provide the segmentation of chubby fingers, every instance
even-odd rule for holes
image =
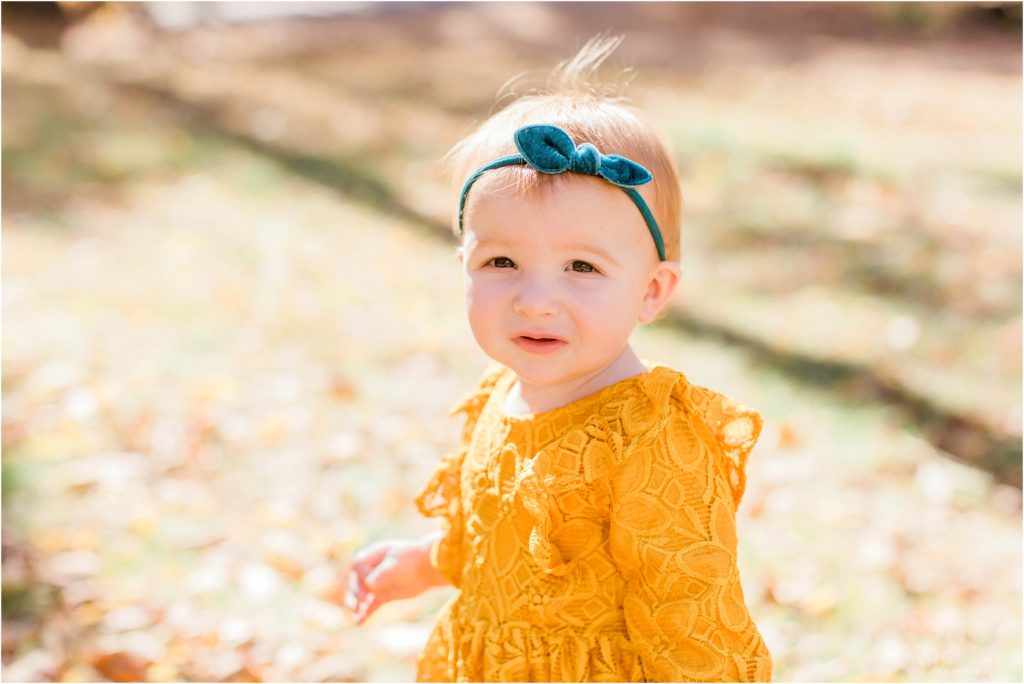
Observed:
[[[354,612],[355,623],[360,626],[373,614],[382,603],[373,592],[369,592],[359,602]]]
[[[372,583],[368,581],[368,577],[380,562],[385,554],[385,549],[380,545],[373,545],[357,553],[349,567],[346,576],[346,592],[344,605],[355,611],[355,603],[362,599],[368,590],[372,588]]]
[[[348,574],[347,583],[348,589],[345,596],[345,606],[354,613],[357,625],[361,625],[378,607],[389,600],[386,583],[379,582],[380,575],[376,568],[367,575],[363,576],[354,568]]]
[[[344,606],[355,613],[359,604],[365,596],[367,590],[364,585],[363,582],[355,568],[350,568],[346,575],[346,591],[344,597]]]
[[[394,598],[393,590],[384,585],[368,590],[356,604],[354,611],[355,619],[357,625],[361,625],[380,607]]]
[[[365,590],[356,602],[354,612],[357,625],[362,625],[379,607],[393,598],[393,591],[388,582],[384,581],[379,581],[381,573],[376,570],[368,575],[364,581]]]

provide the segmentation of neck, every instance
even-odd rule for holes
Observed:
[[[524,382],[520,377],[506,396],[505,411],[511,414],[530,414],[534,415],[563,406],[594,393],[604,388],[648,370],[639,359],[628,344],[621,354],[609,365],[593,373],[552,385],[536,385]]]

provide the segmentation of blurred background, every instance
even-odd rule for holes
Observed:
[[[776,681],[1021,680],[1021,7],[1019,3],[718,4],[714,3],[3,3],[3,471],[3,678],[12,681],[410,681],[416,656],[450,587],[386,606],[359,629],[339,604],[341,574],[355,550],[379,538],[415,536],[435,529],[411,504],[441,454],[454,448],[458,425],[445,411],[473,386],[486,363],[465,322],[459,268],[448,226],[453,203],[436,159],[494,110],[501,85],[521,73],[516,92],[542,85],[546,71],[598,34],[626,36],[602,72],[653,117],[676,153],[683,185],[682,284],[669,318],[635,333],[637,351],[763,412],[767,425],[748,465],[748,488],[738,514],[741,574],[747,603],[774,657]]]

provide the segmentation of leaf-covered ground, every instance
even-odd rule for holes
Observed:
[[[628,34],[616,63],[637,66],[631,93],[665,131],[680,161],[685,199],[683,282],[673,321],[636,331],[638,351],[761,410],[768,425],[751,460],[740,518],[740,562],[747,602],[775,659],[775,680],[1017,680],[1021,679],[1020,357],[1020,47],[1011,40],[886,43],[806,36],[777,25],[773,39],[726,22],[698,32],[671,4],[631,12],[455,4],[404,13],[147,34],[120,12],[102,13],[64,36],[63,51],[33,47],[5,32],[3,62],[3,678],[10,680],[406,680],[447,588],[385,607],[360,630],[338,603],[340,574],[354,550],[380,537],[417,535],[433,528],[410,503],[458,427],[444,415],[485,366],[464,318],[454,243],[444,230],[451,201],[433,162],[490,109],[500,85],[520,71],[550,67],[590,35],[611,25]],[[904,392],[874,398],[856,387],[864,378]],[[935,431],[974,421],[945,441]]]

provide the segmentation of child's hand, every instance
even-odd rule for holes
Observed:
[[[429,550],[434,537],[429,536],[422,539],[410,540],[381,540],[359,551],[356,555],[347,575],[347,590],[343,604],[355,614],[356,624],[360,625],[382,605],[390,601],[413,597],[432,587],[444,583],[443,579],[430,563]]]

